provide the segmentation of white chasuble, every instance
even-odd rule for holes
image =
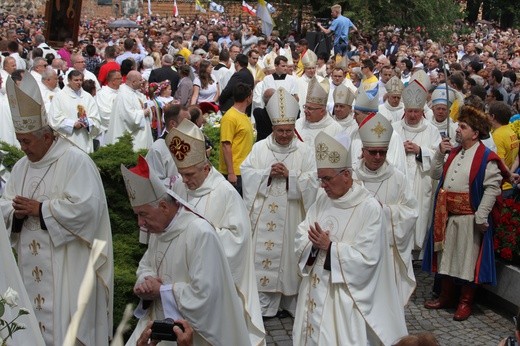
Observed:
[[[141,318],[126,345],[134,346],[149,321],[166,317],[166,312],[171,310],[170,301],[162,300],[163,295],[171,294],[176,308],[194,330],[193,345],[248,345],[250,341],[240,300],[233,283],[233,279],[222,247],[214,229],[206,220],[180,206],[177,213],[163,233],[151,235],[148,248],[140,262],[137,271],[137,283],[143,282],[146,276],[160,277],[165,285],[171,285],[171,291],[161,292],[161,298],[154,300]],[[170,342],[162,342],[166,345],[174,345]]]
[[[250,154],[243,163],[241,167],[244,191],[244,200],[248,209],[253,229],[253,239],[256,276],[256,282],[259,292],[276,292],[289,296],[297,294],[300,281],[297,271],[297,264],[294,255],[294,237],[297,226],[304,218],[306,212],[315,199],[317,190],[316,169],[314,157],[309,154],[310,150],[307,145],[294,138],[288,146],[282,147],[275,142],[272,134],[265,139],[255,144]],[[287,179],[275,177],[270,177],[271,166],[276,163],[283,163],[289,171],[289,175]]]
[[[295,125],[295,129],[298,134],[305,144],[307,144],[310,148],[314,148],[314,141],[317,134],[322,131],[334,138],[338,134],[343,131],[343,127],[336,122],[329,114],[326,114],[322,120],[313,123],[306,120],[305,117],[301,117],[296,121]]]
[[[432,208],[432,180],[430,174],[430,170],[434,152],[440,143],[441,139],[438,129],[425,119],[422,119],[420,123],[415,127],[407,125],[404,119],[392,124],[395,132],[400,135],[402,142],[410,141],[418,145],[421,149],[421,155],[420,160],[412,153],[406,154],[407,174],[407,178],[417,200],[419,207],[419,211],[415,228],[414,243],[415,241],[414,249],[418,250],[422,249],[431,218]]]
[[[193,206],[195,211],[204,217],[214,226],[223,248],[228,262],[237,292],[242,304],[243,313],[249,334],[251,345],[258,345],[265,344],[265,330],[262,318],[257,287],[255,281],[255,276],[253,260],[253,251],[251,237],[251,226],[248,218],[248,214],[242,199],[236,190],[215,168],[211,167],[210,172],[200,187],[194,190],[189,190],[180,178],[175,182],[172,189]]]
[[[400,304],[394,278],[391,271],[389,250],[385,232],[382,226],[382,210],[379,204],[364,187],[355,182],[346,194],[338,199],[332,200],[322,193],[310,209],[304,221],[299,225],[295,242],[295,249],[302,278],[293,331],[294,345],[391,345],[407,333],[403,308]],[[316,222],[321,226],[323,231],[329,232],[331,242],[330,251],[330,269],[324,268],[328,251],[318,250],[314,263],[308,264],[309,256],[315,251],[308,237],[309,226]]]
[[[407,304],[416,286],[416,282],[412,264],[413,234],[413,227],[417,218],[418,210],[417,202],[405,177],[402,173],[386,162],[376,171],[372,171],[367,168],[363,159],[360,166],[356,171],[357,177],[362,180],[364,185],[381,204],[383,208],[383,227],[386,233],[390,248],[390,253],[394,275],[398,291],[402,306]]]
[[[95,264],[96,280],[91,300],[85,312],[76,337],[78,343],[89,345],[107,345],[112,331],[113,268],[111,231],[105,195],[97,167],[87,155],[65,139],[57,138],[43,158],[37,162],[30,162],[25,156],[13,166],[12,177],[6,187],[5,193],[0,202],[1,209],[8,228],[12,229],[14,214],[11,200],[18,195],[41,202],[41,214],[46,230],[41,228],[40,217],[29,217],[23,221],[20,233],[11,233],[11,239],[18,254],[18,265],[42,333],[47,345],[62,345],[72,317],[78,308],[78,298],[79,290],[90,255],[90,249],[95,238],[107,242],[100,259]]]

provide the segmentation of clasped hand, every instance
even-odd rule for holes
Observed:
[[[331,232],[327,231],[323,231],[320,226],[317,222],[314,222],[314,228],[311,224],[308,233],[309,240],[312,242],[314,247],[323,250],[327,251],[331,242],[329,234]]]
[[[144,281],[134,286],[134,293],[140,298],[144,300],[153,300],[160,297],[160,289],[163,283],[161,278],[157,277],[147,276]]]
[[[23,219],[28,216],[39,217],[40,213],[40,203],[36,200],[20,196],[16,196],[13,200],[12,205],[14,209],[14,213],[15,217],[19,219]]]
[[[289,171],[283,163],[276,163],[271,166],[271,170],[270,175],[272,177],[280,177],[287,178],[289,174]]]

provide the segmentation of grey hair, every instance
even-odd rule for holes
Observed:
[[[157,200],[148,204],[154,208],[158,208],[160,203],[164,201],[166,203],[170,205],[178,205],[179,203],[175,198],[167,193],[166,193],[163,195]]]
[[[153,57],[149,56],[146,56],[143,60],[143,69],[152,68],[154,64],[154,60]]]
[[[189,64],[192,66],[201,61],[202,59],[203,58],[199,55],[195,54],[191,54],[189,57]]]
[[[46,80],[57,74],[56,71],[51,67],[49,66],[43,71],[42,76],[42,80]]]
[[[53,129],[48,125],[46,125],[41,128],[32,132],[33,135],[39,139],[40,139],[46,134],[51,134],[55,137]]]

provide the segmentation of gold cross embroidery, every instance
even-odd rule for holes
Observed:
[[[29,245],[29,249],[30,249],[32,254],[36,256],[37,254],[38,256],[38,251],[41,247],[40,243],[39,243],[35,240],[33,240]]]
[[[378,122],[376,126],[370,130],[373,132],[380,138],[383,133],[387,131],[387,129],[382,126],[380,122]]]
[[[267,222],[268,231],[273,232],[276,228],[276,224],[272,221],[271,220],[268,224]]]

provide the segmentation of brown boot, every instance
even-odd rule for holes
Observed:
[[[469,318],[471,314],[472,310],[471,305],[472,305],[476,289],[476,285],[463,285],[461,288],[461,295],[458,306],[453,318],[456,321],[463,321]]]
[[[428,309],[434,309],[451,308],[456,306],[456,302],[454,296],[454,288],[455,286],[451,277],[446,276],[441,279],[441,292],[439,297],[433,300],[426,301],[423,306]]]

